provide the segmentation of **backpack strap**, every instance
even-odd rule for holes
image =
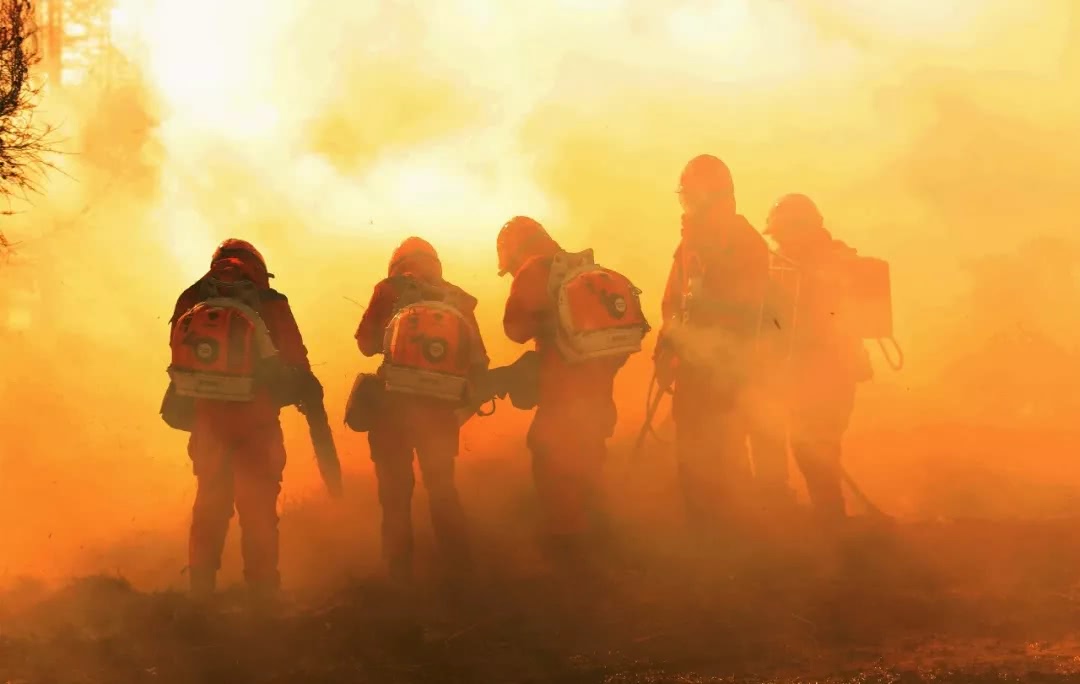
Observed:
[[[228,282],[217,279],[213,275],[209,275],[200,282],[200,301],[206,301],[213,298],[230,298],[244,303],[248,306],[255,309],[259,308],[262,301],[268,301],[276,298],[265,291],[261,291],[255,283],[249,280],[241,280],[233,282]],[[282,298],[284,297],[275,291],[268,291]]]
[[[441,291],[434,287],[428,286],[415,277],[406,275],[392,277],[392,281],[398,291],[393,307],[395,312],[399,311],[403,308],[421,301],[441,301],[443,297]]]
[[[592,248],[576,253],[561,251],[553,255],[549,278],[548,287],[549,293],[557,299],[559,293],[559,289],[570,274],[588,267],[595,266],[595,262]]]

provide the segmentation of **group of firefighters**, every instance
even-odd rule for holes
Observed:
[[[679,477],[689,524],[697,531],[737,532],[763,504],[783,506],[793,501],[787,470],[789,448],[804,477],[815,515],[825,528],[833,528],[845,518],[840,459],[841,441],[853,409],[856,386],[873,374],[861,337],[840,320],[836,272],[855,251],[832,238],[812,200],[789,194],[773,205],[763,232],[775,242],[775,250],[738,210],[729,167],[712,155],[700,155],[685,165],[677,192],[683,210],[681,234],[662,300],[662,318],[654,355],[656,392],[671,394]],[[198,483],[190,535],[189,569],[192,592],[212,595],[230,518],[239,514],[245,581],[255,592],[272,593],[279,587],[277,502],[285,459],[279,410],[290,403],[305,404],[277,388],[284,377],[321,401],[321,387],[311,372],[306,349],[286,297],[270,287],[268,267],[256,247],[232,238],[215,250],[210,271],[180,296],[171,320],[175,391],[192,399],[189,451]],[[537,363],[534,416],[527,437],[548,552],[562,562],[580,558],[594,541],[605,452],[617,422],[612,383],[650,329],[633,284],[623,275],[594,263],[592,252],[567,253],[537,220],[519,215],[503,225],[497,236],[498,274],[513,277],[503,319],[504,332],[513,343],[534,343]],[[412,498],[414,453],[429,497],[432,525],[444,568],[450,576],[467,576],[471,561],[468,529],[454,474],[461,427],[475,380],[488,370],[488,357],[474,313],[477,299],[445,280],[437,251],[424,239],[409,237],[392,253],[386,278],[377,284],[354,337],[363,356],[383,356],[367,430],[382,512],[383,553],[390,577],[407,583],[413,572]],[[781,262],[799,273],[798,297],[772,277]]]

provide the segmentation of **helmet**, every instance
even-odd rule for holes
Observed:
[[[732,196],[734,192],[733,180],[729,169],[725,163],[713,155],[704,154],[691,159],[686,165],[680,175],[677,191],[681,194],[708,194],[726,196]]]
[[[781,233],[790,235],[792,231],[803,233],[810,231],[818,232],[823,228],[824,224],[822,215],[813,201],[805,194],[794,193],[783,196],[775,203],[768,215],[764,234],[779,238]]]
[[[254,257],[263,268],[267,268],[265,260],[259,251],[249,242],[234,238],[229,238],[220,243],[213,253],[211,261],[216,261],[222,258],[227,258],[231,256],[243,256]]]
[[[415,236],[409,236],[393,251],[388,268],[388,272],[391,276],[406,260],[428,260],[441,267],[441,262],[435,249],[430,243],[423,239]]]
[[[212,255],[211,264],[221,259],[233,257],[257,266],[268,277],[273,277],[273,274],[267,272],[267,266],[264,257],[250,242],[234,238],[228,238],[219,244]]]
[[[515,273],[527,257],[531,256],[539,244],[543,241],[553,242],[549,235],[540,223],[528,216],[515,216],[503,225],[497,238],[497,250],[500,276],[510,273]]]

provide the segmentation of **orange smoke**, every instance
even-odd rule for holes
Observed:
[[[113,41],[141,76],[135,83],[104,92],[91,86],[48,95],[42,115],[63,124],[68,151],[45,193],[4,224],[8,237],[23,241],[16,262],[0,265],[3,452],[0,456],[0,573],[33,570],[64,574],[82,547],[184,520],[193,488],[181,434],[169,431],[155,416],[165,379],[167,319],[177,292],[201,274],[213,246],[225,236],[245,237],[259,245],[291,300],[333,415],[339,415],[353,374],[372,365],[356,353],[351,334],[394,244],[411,233],[427,237],[442,253],[448,278],[480,297],[478,315],[496,364],[512,361],[519,349],[503,339],[499,321],[508,283],[496,277],[494,233],[512,214],[533,214],[568,248],[595,247],[598,259],[635,280],[653,317],[678,233],[674,183],[684,161],[705,150],[725,158],[733,170],[741,210],[756,225],[777,196],[797,190],[815,197],[836,237],[891,262],[897,326],[910,363],[900,376],[879,365],[877,381],[863,391],[848,462],[906,514],[932,514],[929,463],[881,449],[882,430],[910,431],[931,424],[988,424],[1038,430],[1066,427],[1075,384],[1031,383],[1043,364],[1077,375],[1078,294],[1074,277],[1078,201],[1069,182],[1080,174],[1080,33],[1070,0],[894,3],[753,1],[644,3],[625,0],[531,3],[460,0],[418,9],[391,3],[312,3],[192,0],[116,0]],[[302,425],[290,411],[287,497],[315,495],[316,477]],[[643,354],[619,381],[623,433],[636,428],[648,368]],[[521,438],[519,418],[469,425],[466,437],[495,451]],[[1044,461],[1028,459],[1027,473],[1037,484],[1056,468],[1067,437],[1033,436]],[[973,448],[947,430],[911,447],[943,457]],[[364,439],[341,433],[346,469],[367,469]],[[1043,342],[1001,342],[1021,326]],[[1023,246],[1040,237],[1063,242],[1049,250]],[[1080,484],[1074,466],[1054,478]],[[1051,254],[1073,254],[1072,261],[1048,263]],[[1013,511],[996,499],[982,508]],[[1040,401],[1013,406],[1026,392]],[[1012,457],[998,450],[982,463]]]

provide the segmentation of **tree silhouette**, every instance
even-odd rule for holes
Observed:
[[[49,141],[52,128],[46,125],[38,125],[33,116],[39,90],[31,78],[31,68],[39,59],[32,40],[35,34],[33,0],[0,0],[0,196],[10,196],[17,193],[37,192],[40,172],[49,165],[43,155],[50,150]]]

